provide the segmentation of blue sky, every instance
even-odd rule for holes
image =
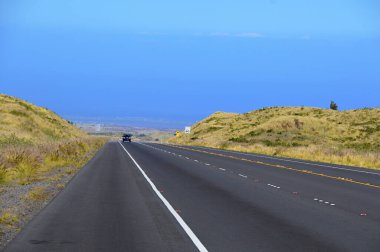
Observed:
[[[380,2],[376,0],[323,0],[199,1],[143,1],[113,0],[109,1],[67,0],[1,0],[0,5],[0,92],[19,97],[48,108],[71,120],[81,120],[126,123],[137,126],[178,127],[195,122],[216,111],[245,112],[266,106],[305,106],[328,107],[330,100],[335,100],[341,109],[380,107]]]

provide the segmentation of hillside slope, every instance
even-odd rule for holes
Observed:
[[[47,109],[39,107],[17,98],[0,94],[0,250],[11,240],[24,225],[57,194],[82,166],[90,160],[95,154],[108,140],[107,138],[90,136],[73,125]]]
[[[313,160],[380,168],[380,108],[351,110],[347,111],[336,111],[332,110],[306,107],[271,107],[257,110],[243,114],[236,114],[217,112],[193,126],[191,134],[172,138],[168,141],[172,143],[198,145],[229,149],[258,152],[266,154],[288,156]]]
[[[73,125],[71,124],[54,113],[44,108],[36,106],[32,104],[17,98],[1,94],[0,95],[0,144],[9,141],[31,142],[55,140],[82,137],[86,135],[86,134]]]

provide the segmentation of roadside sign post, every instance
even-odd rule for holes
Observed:
[[[185,134],[190,134],[191,132],[191,127],[187,126],[185,128]]]

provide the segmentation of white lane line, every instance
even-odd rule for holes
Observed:
[[[335,206],[337,204],[333,203],[332,203],[328,201],[327,201],[317,198],[312,199],[317,202],[332,206]]]
[[[210,164],[206,163],[205,164],[206,166],[210,166]]]
[[[237,174],[240,176],[244,178],[247,178],[247,176],[243,174]]]
[[[226,169],[222,168],[218,168],[219,170],[226,171]]]
[[[191,158],[188,157],[184,157],[189,160]]]
[[[281,187],[274,185],[270,184],[267,184],[268,186],[278,189],[282,188]]]
[[[188,146],[196,149],[199,148],[208,150],[212,150],[230,153],[234,153],[234,154],[250,156],[255,157],[270,159],[283,161],[296,163],[309,165],[314,166],[325,167],[333,169],[350,171],[354,172],[363,173],[369,174],[376,175],[380,176],[380,173],[367,171],[361,171],[353,169],[339,167],[328,165],[311,163],[302,161],[293,160],[289,159],[281,158],[266,156],[258,155],[249,153],[237,152],[230,151],[226,150],[222,150],[209,148],[196,146]]]
[[[196,162],[200,162],[198,160],[194,160]]]
[[[121,143],[119,141],[119,143],[137,167],[144,177],[148,182],[154,191],[168,209],[170,212],[181,226],[192,241],[199,251],[203,252],[207,252],[208,251],[198,238],[182,218],[175,210],[162,194],[159,191],[152,181],[150,180],[144,171],[131,155]]]

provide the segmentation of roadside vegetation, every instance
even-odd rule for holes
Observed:
[[[22,185],[24,185],[46,179],[45,174],[57,168],[67,166],[72,166],[78,168],[82,166],[87,162],[89,157],[88,154],[100,148],[104,144],[105,140],[104,138],[81,137],[83,138],[75,139],[61,140],[52,142],[29,144],[12,144],[1,147],[0,158],[0,183],[16,183]]]
[[[87,163],[102,146],[107,142],[109,138],[90,136],[75,127],[72,123],[63,119],[47,109],[39,107],[25,101],[6,95],[0,95],[0,249],[19,231],[21,227],[53,197],[58,193],[78,170]]]
[[[332,102],[331,109],[325,109],[305,107],[277,107],[265,108],[242,114],[217,112],[193,126],[191,134],[187,135],[182,134],[178,137],[173,137],[167,142],[178,144],[184,144],[213,147],[225,149],[242,151],[297,158],[308,160],[380,169],[380,108],[368,108],[338,112],[336,103]]]

